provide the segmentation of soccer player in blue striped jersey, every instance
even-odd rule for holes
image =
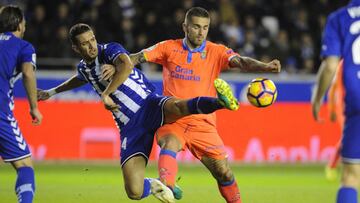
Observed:
[[[35,180],[33,166],[31,158],[31,153],[27,144],[19,128],[18,123],[13,114],[14,105],[13,90],[15,81],[18,79],[21,73],[23,77],[23,84],[27,93],[30,106],[30,112],[34,125],[39,125],[42,120],[42,116],[38,108],[36,94],[35,62],[36,56],[34,48],[29,42],[22,40],[25,30],[25,21],[23,13],[19,7],[13,6],[0,7],[0,97],[0,155],[5,162],[10,162],[17,172],[17,178],[15,186],[15,191],[18,198],[18,202],[25,203],[29,203],[33,201],[35,189]]]
[[[152,146],[155,132],[162,124],[176,121],[178,119],[191,114],[206,114],[211,113],[219,109],[227,108],[231,110],[237,110],[238,104],[229,87],[224,81],[220,80],[221,85],[217,89],[219,98],[205,97],[199,97],[191,99],[183,100],[171,97],[160,96],[154,93],[155,88],[147,79],[144,74],[134,67],[128,55],[128,53],[119,43],[98,44],[91,28],[85,24],[76,24],[70,30],[69,34],[74,51],[80,54],[83,59],[80,62],[77,67],[78,74],[56,87],[49,90],[38,90],[38,100],[45,100],[55,94],[78,87],[87,83],[91,84],[93,88],[101,98],[106,108],[111,111],[118,127],[121,132],[121,162],[126,192],[129,198],[138,200],[146,197],[151,193],[157,198],[163,202],[174,202],[172,191],[157,179],[144,178],[145,169]],[[101,74],[102,66],[115,66],[115,72],[111,80],[106,80],[102,79]]]
[[[323,58],[318,74],[316,86],[312,99],[312,109],[315,120],[319,120],[319,112],[322,99],[330,85],[335,75],[340,59],[343,58],[343,74],[342,79],[345,92],[345,121],[343,133],[341,154],[343,165],[341,184],[337,194],[337,203],[357,203],[357,190],[360,184],[360,106],[360,0],[352,0],[348,5],[337,10],[329,15],[323,35],[322,48],[321,54]]]

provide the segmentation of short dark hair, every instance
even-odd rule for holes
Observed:
[[[186,12],[186,16],[185,17],[186,21],[190,21],[192,17],[200,17],[209,18],[209,12],[205,9],[201,7],[193,7]]]
[[[77,36],[83,33],[90,31],[92,31],[92,28],[88,25],[83,23],[79,23],[74,25],[70,28],[69,35],[69,36],[71,43],[75,44],[77,41],[76,36]]]
[[[20,8],[20,7],[13,5],[9,5],[0,8],[0,33],[7,32],[13,32],[17,30],[20,23],[24,20],[24,16],[23,12]]]

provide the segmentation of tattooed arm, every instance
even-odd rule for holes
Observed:
[[[246,72],[271,72],[276,73],[280,72],[281,68],[281,64],[280,64],[279,60],[275,59],[268,63],[264,63],[255,59],[249,58],[250,57],[235,56],[230,60],[229,64],[231,68],[239,68],[241,71]]]
[[[130,54],[130,58],[132,62],[134,65],[135,66],[142,63],[146,62],[146,59],[144,55],[143,51],[141,51],[139,52],[134,54]]]

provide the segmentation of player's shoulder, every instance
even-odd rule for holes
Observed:
[[[228,47],[223,44],[219,43],[215,43],[210,41],[206,41],[206,45],[208,48],[215,49],[228,49]]]
[[[337,10],[334,11],[329,14],[328,19],[329,21],[334,20],[345,17],[348,17],[350,13],[349,14],[348,9],[350,9],[351,5],[349,5],[342,7],[337,9]]]
[[[12,35],[8,35],[11,37],[9,41],[11,43],[17,45],[19,45],[18,48],[23,49],[27,49],[34,50],[34,46],[29,42],[23,39],[17,37],[11,34]]]

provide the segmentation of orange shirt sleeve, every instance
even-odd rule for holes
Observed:
[[[223,45],[219,45],[218,47],[218,51],[221,57],[220,60],[221,71],[229,69],[229,63],[231,59],[235,56],[240,56],[239,54],[235,52],[230,48],[227,47]]]
[[[166,45],[170,42],[168,41],[162,41],[148,48],[143,50],[143,51],[146,61],[155,63],[160,64],[164,64],[166,60]]]

